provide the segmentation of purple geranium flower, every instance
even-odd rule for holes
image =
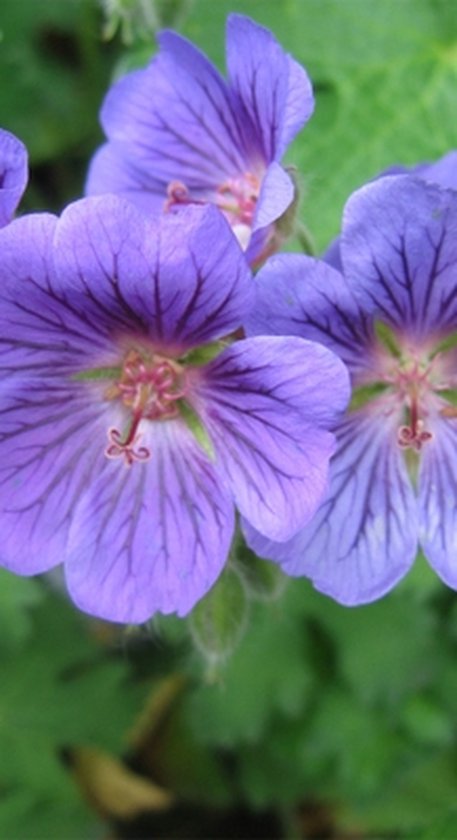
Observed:
[[[457,589],[457,366],[456,343],[457,313],[457,193],[406,176],[379,179],[353,195],[346,206],[341,241],[342,274],[323,262],[295,255],[272,258],[259,275],[257,304],[252,317],[252,332],[298,335],[322,342],[339,354],[350,370],[354,392],[352,406],[336,429],[338,444],[331,466],[329,492],[316,517],[298,535],[280,545],[246,525],[249,542],[256,551],[281,563],[287,574],[309,576],[317,588],[349,606],[380,598],[408,572],[420,545],[430,564],[445,582]]]
[[[326,487],[328,460],[334,448],[334,437],[327,429],[348,399],[348,374],[339,359],[324,347],[302,339],[262,337],[223,343],[219,340],[235,331],[252,304],[254,287],[242,253],[222,215],[212,207],[186,209],[155,224],[118,196],[84,199],[68,207],[59,220],[47,213],[21,217],[0,231],[0,347],[2,392],[0,422],[1,565],[25,575],[45,571],[64,560],[69,591],[81,609],[112,620],[142,622],[156,611],[186,614],[214,583],[226,560],[234,530],[234,504],[255,528],[272,539],[288,539],[313,513]]]
[[[393,165],[376,176],[375,180],[388,176],[400,174],[411,174],[427,182],[437,184],[446,188],[457,189],[457,151],[451,150],[436,161],[421,163],[409,168],[402,165]],[[337,237],[330,245],[324,254],[323,259],[335,268],[341,272],[342,268],[340,250],[340,237]]]
[[[246,17],[231,14],[227,24],[227,59],[229,82],[225,81],[206,57],[187,40],[168,30],[159,35],[160,53],[147,68],[129,73],[111,88],[102,107],[101,120],[109,142],[98,151],[91,165],[87,185],[88,194],[115,192],[127,197],[148,213],[156,214],[191,202],[215,204],[223,211],[252,263],[277,247],[274,225],[293,203],[295,192],[293,181],[279,163],[288,145],[312,114],[314,103],[310,81],[303,68],[284,52],[271,33]]]
[[[26,187],[28,176],[28,161],[26,148],[20,140],[11,133],[0,128],[0,228],[10,222]]]

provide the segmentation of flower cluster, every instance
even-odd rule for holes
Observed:
[[[43,212],[11,220],[27,181],[25,147],[8,132],[0,132],[0,372],[0,481],[1,565],[20,574],[36,574],[64,562],[69,593],[82,610],[119,622],[143,622],[156,612],[187,614],[215,583],[227,560],[234,536],[236,510],[247,544],[262,557],[275,560],[288,575],[307,575],[317,588],[345,604],[360,604],[382,596],[408,571],[420,546],[442,579],[457,588],[456,458],[457,454],[457,206],[455,153],[410,174],[385,174],[353,195],[345,209],[342,234],[322,260],[294,254],[272,255],[283,242],[284,218],[298,204],[293,178],[280,163],[287,146],[313,113],[313,95],[307,74],[263,27],[240,15],[231,15],[227,31],[228,82],[191,43],[169,31],[159,36],[160,52],[146,69],[127,74],[110,89],[100,114],[108,141],[93,157],[87,183],[88,196],[68,206],[59,218]]]

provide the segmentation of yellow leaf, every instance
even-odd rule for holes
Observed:
[[[172,804],[172,794],[166,790],[134,773],[115,757],[98,749],[90,747],[77,747],[71,754],[71,767],[76,780],[87,801],[103,816],[123,820],[129,820],[146,811],[165,810]]]

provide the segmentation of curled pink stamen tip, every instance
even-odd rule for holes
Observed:
[[[151,454],[150,450],[145,446],[141,446],[135,449],[135,445],[141,436],[136,434],[132,440],[122,441],[122,436],[118,429],[113,427],[108,430],[109,445],[105,448],[105,456],[112,459],[123,457],[126,465],[131,466],[135,461],[140,462],[146,461],[150,458]]]
[[[424,443],[428,442],[433,437],[432,433],[426,430],[413,429],[407,426],[399,427],[397,440],[400,447],[405,448],[411,448],[420,451]]]

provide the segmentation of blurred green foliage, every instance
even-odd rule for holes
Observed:
[[[134,772],[171,789],[176,801],[168,817],[154,813],[126,825],[112,816],[119,836],[200,836],[208,824],[208,836],[249,836],[248,815],[269,814],[272,837],[330,836],[452,838],[457,835],[455,792],[457,784],[457,596],[439,582],[420,557],[411,575],[381,603],[348,610],[315,593],[306,580],[289,581],[284,594],[274,567],[243,554],[236,574],[232,572],[230,597],[237,601],[238,623],[214,617],[211,601],[202,604],[192,626],[174,618],[156,618],[147,631],[128,632],[80,616],[52,582],[17,578],[0,571],[0,837],[15,840],[103,837],[100,818],[110,819],[110,810],[87,804],[70,758],[76,749],[90,746],[123,760]],[[224,21],[229,11],[245,12],[272,29],[286,48],[307,67],[316,88],[316,113],[287,155],[298,168],[303,190],[302,217],[322,249],[338,231],[343,203],[355,188],[390,164],[434,159],[457,145],[457,8],[453,0],[199,0],[169,3],[161,0],[150,19],[178,26],[224,68]],[[101,37],[109,24],[96,0],[2,0],[0,15],[0,123],[26,141],[31,158],[31,183],[22,208],[56,210],[82,193],[88,158],[102,138],[96,114],[109,80],[126,68],[146,62],[155,45],[143,37],[125,46],[120,19],[113,42]],[[185,676],[179,704],[147,713],[140,745],[128,736],[165,678]],[[217,834],[213,812],[242,811],[239,834]],[[245,634],[230,657],[218,657],[218,632],[236,642],[241,623]],[[210,655],[211,668],[194,648],[191,634]],[[252,599],[248,615],[239,606],[247,592]]]

